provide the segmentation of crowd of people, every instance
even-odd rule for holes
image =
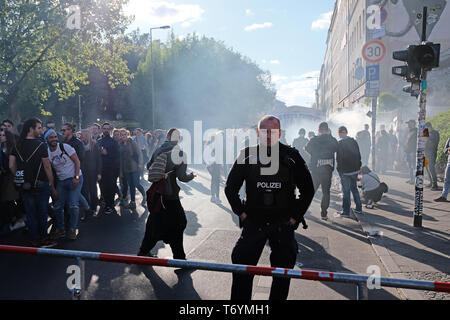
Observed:
[[[352,194],[356,207],[353,211],[357,213],[362,213],[362,204],[366,204],[366,208],[372,208],[388,190],[387,184],[381,181],[378,175],[368,167],[372,148],[372,137],[367,124],[356,135],[355,139],[349,137],[347,127],[340,127],[338,131],[339,141],[335,138],[329,128],[326,122],[320,124],[317,136],[310,136],[306,138],[306,129],[300,128],[299,135],[292,143],[293,147],[297,149],[308,164],[312,175],[316,191],[320,187],[322,188],[321,213],[322,219],[327,220],[328,209],[330,202],[330,192],[334,170],[336,169],[340,177],[343,196],[342,210],[338,214],[342,216],[348,216],[350,211],[350,194]],[[390,170],[401,170],[408,167],[409,178],[406,183],[415,185],[417,142],[417,130],[416,121],[411,120],[396,132],[391,128],[388,133],[385,125],[381,125],[375,137],[376,172],[384,175]],[[438,191],[442,190],[438,185],[438,180],[436,172],[436,162],[439,149],[440,136],[438,131],[433,129],[432,124],[428,122],[426,126],[428,136],[425,148],[425,156],[428,160],[426,171],[430,182],[427,186],[433,191]],[[438,202],[445,202],[450,189],[449,166],[448,166],[442,195],[434,201]],[[447,142],[444,153],[449,154],[449,164],[450,162],[450,142]],[[359,186],[361,192],[357,191]]]
[[[151,156],[168,141],[166,131],[159,129],[152,132],[138,128],[131,132],[125,128],[114,129],[110,123],[92,124],[89,128],[78,131],[73,124],[64,123],[58,131],[53,121],[48,121],[44,127],[40,119],[30,118],[17,129],[11,120],[4,120],[1,125],[0,182],[1,189],[0,200],[0,234],[6,234],[25,226],[28,228],[31,241],[33,246],[52,246],[61,238],[77,240],[78,222],[102,213],[111,214],[115,212],[115,199],[118,194],[120,206],[132,210],[136,210],[136,188],[142,195],[141,206],[146,206],[146,191],[141,183],[146,165],[154,160]],[[302,128],[292,144],[298,151],[307,164],[313,180],[315,191],[322,187],[321,218],[327,220],[332,179],[335,168],[340,178],[343,196],[342,210],[337,213],[342,216],[350,215],[351,194],[356,206],[354,213],[362,213],[362,204],[371,209],[389,188],[374,171],[383,174],[390,170],[408,167],[410,176],[407,183],[414,183],[417,140],[416,121],[407,121],[408,126],[395,132],[382,125],[375,136],[377,167],[373,172],[369,169],[372,141],[368,125],[353,138],[349,137],[346,126],[338,129],[339,141],[334,137],[326,122],[320,124],[317,135]],[[216,159],[213,151],[214,137],[205,143],[204,162],[211,176],[211,202],[220,204],[220,186],[222,175],[226,177],[231,168]],[[431,190],[439,190],[435,166],[440,136],[431,124],[426,123],[429,135],[425,148],[425,154],[428,160],[427,172],[429,177]],[[437,202],[446,201],[450,188],[450,143],[448,140],[445,152],[449,154],[449,159],[443,191]],[[47,235],[47,216],[52,218],[53,224],[52,231]],[[283,134],[279,141],[286,143]]]
[[[99,213],[110,214],[115,212],[115,195],[119,195],[120,205],[132,210],[136,209],[136,188],[143,196],[142,206],[146,206],[146,192],[141,184],[145,166],[155,150],[163,144],[166,138],[164,129],[145,132],[138,127],[133,133],[124,128],[114,130],[109,122],[102,125],[95,123],[88,128],[77,132],[75,125],[68,123],[63,124],[59,132],[52,120],[44,125],[38,118],[29,118],[17,129],[11,120],[3,120],[0,132],[1,145],[0,162],[0,213],[0,236],[26,226],[32,247],[50,247],[56,245],[58,240],[64,238],[76,241],[79,230],[78,223],[90,216],[96,217]],[[53,221],[50,234],[48,234],[48,217]]]

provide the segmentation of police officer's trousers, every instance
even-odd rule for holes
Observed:
[[[258,224],[248,218],[243,223],[243,231],[232,252],[232,263],[256,266],[268,239],[271,248],[270,261],[272,267],[291,268],[295,267],[296,258],[298,247],[294,234],[293,228],[288,225],[288,221],[271,224]],[[231,300],[251,300],[253,281],[254,276],[238,274],[234,273],[231,294]],[[290,278],[284,278],[274,277],[273,280],[269,300],[286,300],[289,294]]]

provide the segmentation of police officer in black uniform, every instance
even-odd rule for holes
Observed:
[[[257,264],[267,240],[269,240],[271,251],[270,259],[272,267],[291,268],[295,266],[298,247],[294,234],[300,222],[304,222],[303,217],[310,205],[314,196],[313,181],[304,161],[297,150],[278,142],[281,136],[280,123],[279,119],[273,116],[265,116],[259,122],[258,128],[259,144],[242,150],[228,177],[225,192],[232,209],[240,218],[243,231],[232,252],[232,260],[233,264],[253,265]],[[231,294],[231,300],[250,300],[252,295],[253,276],[249,275],[233,274],[233,280]],[[289,292],[290,279],[277,277],[273,279],[270,296],[270,300],[286,300]],[[246,201],[241,201],[238,192],[245,180],[246,186]],[[274,174],[267,175],[269,168],[278,168]],[[295,194],[296,186],[301,196],[297,199]],[[270,159],[269,164],[266,158]]]

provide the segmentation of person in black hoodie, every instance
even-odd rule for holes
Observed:
[[[99,140],[98,144],[101,150],[102,158],[102,171],[100,185],[102,195],[105,203],[104,214],[110,214],[115,212],[114,205],[114,198],[117,188],[117,180],[120,174],[120,148],[118,142],[111,137],[111,125],[108,123],[104,123],[102,127],[103,137]]]
[[[314,184],[315,192],[321,185],[323,194],[321,204],[321,217],[323,220],[327,220],[327,212],[330,202],[330,194],[332,175],[335,165],[335,154],[338,148],[338,141],[329,134],[329,128],[327,123],[324,122],[319,125],[319,135],[311,138],[310,142],[306,145],[305,149],[311,156],[309,166]]]
[[[180,131],[172,127],[167,133],[166,140],[154,153],[150,161],[147,165],[148,170],[160,154],[164,153],[168,153],[167,162],[165,171],[168,175],[165,186],[165,191],[162,197],[162,206],[160,212],[153,212],[150,209],[150,215],[147,221],[145,235],[137,256],[154,256],[151,251],[158,241],[162,240],[170,246],[172,250],[174,259],[186,260],[186,257],[183,245],[183,234],[187,224],[187,220],[179,196],[180,188],[177,183],[177,179],[186,183],[192,180],[197,176],[192,173],[186,174],[187,164],[186,156],[178,145],[180,138]]]
[[[348,137],[348,132],[346,127],[342,126],[338,130],[339,137],[341,138],[338,144],[338,148],[336,157],[337,165],[337,170],[341,179],[343,195],[343,210],[340,214],[343,216],[350,216],[350,209],[351,205],[350,196],[350,192],[352,193],[356,206],[355,212],[361,214],[362,212],[362,205],[357,185],[358,174],[362,165],[360,152],[358,144],[353,138]]]

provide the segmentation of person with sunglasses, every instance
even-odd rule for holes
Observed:
[[[64,141],[64,137],[59,133],[57,131],[55,122],[51,120],[49,120],[46,124],[46,125],[44,129],[43,138],[45,134],[48,130],[55,130],[56,133],[58,138],[59,143],[63,143]]]
[[[57,181],[57,192],[59,196],[54,207],[54,212],[56,220],[56,228],[51,235],[52,240],[56,240],[66,236],[64,213],[64,208],[66,204],[69,206],[68,215],[69,213],[69,227],[67,235],[68,240],[77,240],[77,228],[79,216],[79,205],[83,180],[79,159],[75,150],[68,144],[59,144],[55,130],[48,130],[45,136],[48,146],[48,152],[51,164],[56,173]]]

